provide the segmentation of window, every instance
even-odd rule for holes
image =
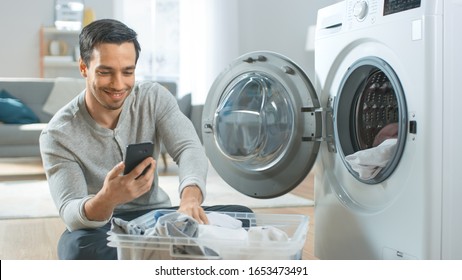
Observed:
[[[143,79],[151,79],[161,81],[177,81],[179,74],[179,0],[138,0],[135,6],[132,1],[124,0],[120,2],[122,13],[120,16],[122,21],[137,32],[142,49],[137,67],[137,77]]]
[[[178,83],[178,97],[192,92],[192,104],[204,104],[209,88],[218,74],[234,59],[238,56],[237,15],[237,0],[218,1],[214,0],[137,0],[135,5],[131,0],[115,0],[115,16],[137,32],[142,49],[137,67],[137,77],[141,79],[150,79],[160,81],[173,81]]]

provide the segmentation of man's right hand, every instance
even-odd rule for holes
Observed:
[[[154,179],[154,173],[156,166],[156,162],[151,156],[143,161],[129,173],[125,175],[121,175],[126,165],[122,162],[116,165],[113,169],[109,171],[105,179],[102,189],[91,199],[86,202],[84,208],[87,219],[91,220],[100,221],[107,220],[112,214],[116,206],[122,204],[132,201],[150,190]],[[141,173],[147,168],[146,174]]]

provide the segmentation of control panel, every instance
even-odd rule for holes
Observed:
[[[375,24],[380,18],[384,18],[390,15],[395,14],[420,7],[422,0],[346,0],[346,26],[347,30],[364,27]]]
[[[347,24],[348,22],[347,28],[351,28],[359,23],[366,24],[371,24],[375,23],[378,15],[379,9],[379,0],[351,0],[347,2],[347,7],[346,5],[347,13]]]

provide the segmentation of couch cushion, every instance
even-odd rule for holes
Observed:
[[[39,145],[39,138],[42,130],[46,127],[47,123],[35,123],[33,124],[0,124],[0,150],[7,149],[12,146],[31,145]]]
[[[20,100],[14,97],[5,90],[0,90],[0,122],[7,124],[21,124],[38,123],[39,119],[35,113],[26,105]]]
[[[54,85],[46,101],[43,106],[43,111],[53,115],[60,109],[64,106],[85,89],[86,83],[85,79],[69,78],[61,77],[57,77],[55,80]]]
[[[39,117],[40,121],[44,123],[49,121],[51,119],[52,115],[43,111],[43,106],[47,99],[54,85],[54,79],[42,78],[0,78],[0,90],[4,90],[8,92],[16,98],[20,100],[25,104]]]

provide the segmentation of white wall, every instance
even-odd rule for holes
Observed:
[[[39,77],[39,31],[41,26],[52,26],[54,22],[54,0],[1,0],[0,7],[0,33],[2,38],[0,48],[0,77]],[[113,11],[113,0],[85,0],[86,6],[94,9],[96,18],[103,18],[112,17]]]
[[[238,15],[238,0],[183,0],[181,5],[180,30],[185,33],[180,37],[181,52],[180,61],[180,71],[179,96],[192,92],[192,104],[204,104],[210,88],[215,79],[222,70],[234,59],[239,56],[239,33],[237,21]]]
[[[319,8],[324,7],[339,1],[337,0],[239,0],[239,15],[240,53],[244,54],[251,51],[262,50],[267,50],[280,53],[291,59],[305,71],[309,78],[314,79],[314,52],[305,50],[308,30],[308,26],[316,24],[317,11]]]

